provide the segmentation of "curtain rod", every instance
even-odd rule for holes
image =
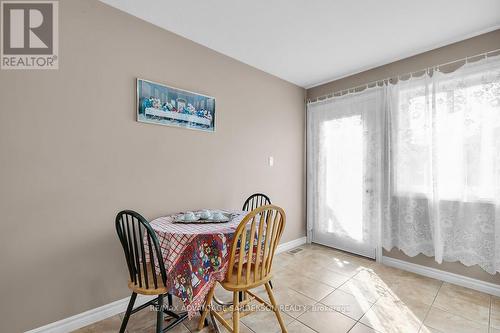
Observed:
[[[320,101],[325,100],[330,98],[343,96],[351,93],[355,93],[363,91],[365,89],[357,91],[358,89],[363,88],[370,88],[370,86],[375,87],[381,83],[383,84],[390,81],[395,80],[399,80],[403,77],[409,76],[410,78],[414,75],[412,74],[429,72],[431,70],[438,70],[442,67],[459,62],[465,61],[465,65],[471,59],[484,56],[485,60],[491,52],[492,53],[500,52],[500,49],[497,49],[485,52],[471,56],[467,56],[463,58],[440,64],[425,68],[419,70],[377,80],[369,82],[365,84],[360,85],[344,89],[335,91],[307,100],[307,103],[311,103]]]

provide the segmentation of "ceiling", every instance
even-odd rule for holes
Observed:
[[[285,0],[141,0],[101,0],[106,3],[158,26],[252,66],[300,86],[307,88],[401,59],[483,33],[500,28],[500,0]]]

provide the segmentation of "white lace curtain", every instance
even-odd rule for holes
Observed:
[[[381,211],[381,219],[370,219],[374,225],[369,230],[378,230],[378,244],[388,250],[396,247],[411,257],[420,253],[435,257],[436,262],[449,261],[459,261],[468,266],[477,264],[492,275],[500,271],[500,55],[465,65],[451,73],[436,72],[385,86],[380,129],[385,137],[378,153],[371,154],[372,159],[382,159],[379,177],[381,193],[377,205],[366,205],[362,216],[374,216],[374,209]],[[314,103],[308,106],[308,237],[318,219],[313,203],[320,202],[321,191],[311,175],[320,162],[315,157],[321,147],[312,139],[320,133],[312,125],[315,116],[330,117],[340,108],[330,107],[324,111],[316,109],[337,104],[332,102]],[[373,90],[357,94],[361,99],[363,94],[373,94]]]
[[[379,153],[383,148],[381,142],[383,130],[382,116],[385,105],[384,88],[371,88],[360,94],[352,94],[308,105],[307,157],[308,185],[307,211],[308,215],[308,240],[312,241],[312,234],[314,229],[314,241],[323,244],[335,243],[336,247],[350,250],[368,257],[375,257],[374,241],[378,234],[378,223],[372,223],[380,220],[380,195],[370,195],[374,192],[379,193],[381,189],[381,157]],[[356,205],[357,200],[363,200],[363,209]],[[354,221],[362,222],[357,225]]]
[[[494,57],[474,63],[467,64],[453,73],[436,72],[432,77],[426,75],[387,87],[388,141],[387,177],[386,206],[382,229],[383,245],[388,250],[396,246],[411,257],[420,253],[435,257],[436,261],[459,261],[468,266],[476,264],[492,274],[500,270],[500,57]]]

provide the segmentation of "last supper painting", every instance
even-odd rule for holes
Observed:
[[[213,132],[215,131],[215,98],[168,86],[158,83],[142,79],[137,79],[137,120],[141,122],[180,127]]]

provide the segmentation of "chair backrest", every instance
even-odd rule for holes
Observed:
[[[270,276],[274,255],[284,229],[286,221],[285,213],[283,209],[277,206],[271,205],[267,205],[256,208],[245,216],[234,234],[229,261],[229,268],[226,276],[229,281],[236,281],[236,284],[253,285],[257,285]]]
[[[255,193],[248,197],[244,203],[242,210],[245,211],[251,211],[261,206],[268,205],[272,204],[270,199],[267,195],[260,193]]]
[[[164,265],[158,240],[154,231],[147,220],[137,212],[129,210],[125,210],[118,213],[115,221],[117,233],[123,248],[130,276],[130,281],[140,288],[157,288],[166,287],[166,271]],[[157,279],[160,275],[162,280]]]

